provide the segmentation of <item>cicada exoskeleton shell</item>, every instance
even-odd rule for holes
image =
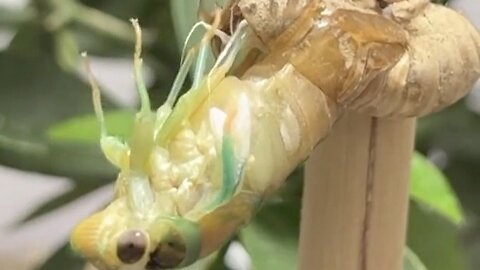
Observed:
[[[268,50],[267,57],[256,64],[281,66],[289,62],[302,74],[341,106],[350,110],[375,116],[420,116],[436,111],[453,103],[466,94],[480,73],[479,55],[480,39],[478,32],[466,19],[451,9],[422,0],[384,1],[336,1],[324,0],[306,1],[266,0],[262,1],[240,0],[234,3],[237,7],[229,7],[236,10],[240,9],[243,16]]]

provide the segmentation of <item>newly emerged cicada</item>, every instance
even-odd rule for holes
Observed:
[[[297,165],[305,160],[318,142],[326,136],[342,111],[351,110],[376,116],[417,116],[426,114],[452,103],[464,95],[480,74],[479,35],[461,16],[446,8],[419,1],[368,1],[236,0],[229,3],[221,16],[217,11],[211,24],[203,24],[207,30],[201,42],[186,55],[167,101],[155,111],[151,111],[148,95],[142,80],[140,27],[133,21],[137,36],[134,62],[137,85],[141,98],[141,108],[135,119],[133,135],[127,143],[107,135],[100,100],[100,91],[91,75],[95,110],[102,127],[101,147],[107,158],[120,170],[115,187],[115,198],[106,208],[81,222],[72,234],[72,246],[102,270],[132,269],[169,269],[187,266],[217,250],[242,226],[247,223],[265,199],[278,188]],[[188,92],[176,100],[197,53],[205,53],[215,35],[223,40],[215,66],[204,75],[205,63],[198,60],[193,84]],[[401,6],[415,5],[413,10]]]

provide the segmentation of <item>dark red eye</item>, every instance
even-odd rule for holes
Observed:
[[[138,262],[144,255],[147,248],[147,238],[143,232],[136,230],[132,230],[124,233],[119,237],[117,244],[117,255],[121,262],[128,264],[132,264]]]

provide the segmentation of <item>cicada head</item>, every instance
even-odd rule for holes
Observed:
[[[195,223],[179,217],[166,217],[159,213],[154,213],[154,209],[146,215],[134,211],[126,198],[119,198],[102,211],[95,214],[82,221],[74,230],[71,236],[71,244],[73,249],[85,257],[100,270],[118,270],[169,269],[189,264],[197,259],[200,245],[198,229]]]
[[[198,259],[200,246],[199,235],[196,223],[178,216],[175,205],[169,195],[155,189],[152,182],[151,161],[152,154],[155,149],[155,136],[171,110],[171,104],[167,103],[156,112],[151,112],[149,97],[142,78],[141,41],[141,31],[137,20],[131,19],[136,35],[136,46],[134,58],[135,76],[141,102],[141,109],[135,116],[132,134],[128,141],[108,135],[102,107],[99,87],[91,72],[88,60],[84,54],[86,67],[92,90],[94,107],[101,129],[100,146],[107,159],[120,170],[115,185],[115,198],[105,209],[83,220],[74,230],[71,236],[72,248],[85,257],[100,270],[122,270],[167,269],[180,267],[191,263]]]

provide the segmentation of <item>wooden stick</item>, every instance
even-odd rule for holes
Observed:
[[[408,208],[408,190],[411,156],[413,151],[415,119],[388,120],[348,114],[337,123],[331,135],[317,147],[306,166],[300,242],[300,270],[401,270],[404,250]]]

